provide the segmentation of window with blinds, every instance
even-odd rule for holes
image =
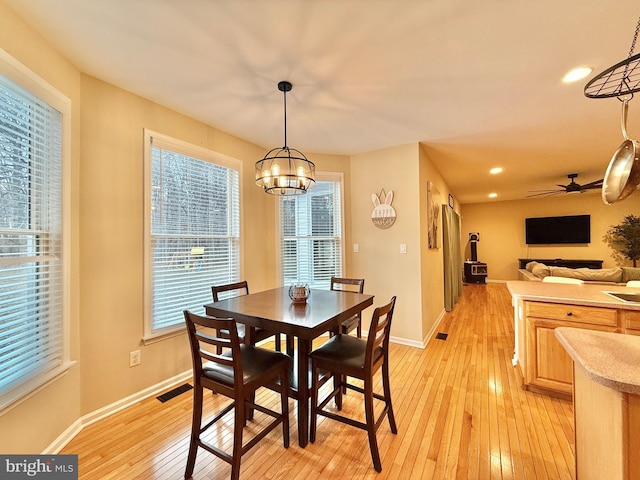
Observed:
[[[297,282],[304,282],[309,284],[311,288],[329,288],[331,277],[342,275],[342,260],[343,256],[341,186],[341,178],[318,179],[314,187],[308,190],[306,194],[288,197],[280,197],[279,204],[281,283],[285,286]]]
[[[211,285],[238,282],[240,267],[239,188],[239,162],[218,158],[214,154],[150,132],[147,141],[149,167],[148,212],[148,295],[149,306],[144,337],[155,337],[184,327],[183,310],[188,309],[202,314],[204,304],[212,302]]]
[[[66,324],[63,312],[64,287],[62,206],[63,172],[63,113],[0,73],[0,374],[0,409],[29,393],[62,372],[69,364],[65,333]],[[15,73],[15,64],[7,66],[7,58],[0,58],[0,72],[6,70]],[[25,73],[19,78],[30,84],[33,78]]]

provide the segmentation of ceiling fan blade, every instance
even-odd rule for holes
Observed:
[[[548,193],[557,192],[562,192],[566,190],[563,188],[561,189],[545,189],[529,190],[529,192],[544,192]]]
[[[588,189],[601,188],[603,183],[603,179],[601,179],[593,182],[591,182],[581,186],[582,191],[583,190]]]
[[[557,186],[562,188],[565,189],[569,186],[567,185],[556,184]]]
[[[555,190],[539,191],[535,191],[535,190],[532,192],[539,192],[541,193],[536,193],[529,195],[527,195],[527,198],[531,197],[546,196],[556,195],[565,192],[565,190]]]

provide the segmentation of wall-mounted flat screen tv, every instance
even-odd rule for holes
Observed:
[[[583,244],[590,243],[590,215],[573,215],[571,216],[539,217],[529,218],[525,218],[525,230],[526,244],[530,245],[545,244]]]

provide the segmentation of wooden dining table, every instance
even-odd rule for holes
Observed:
[[[309,405],[311,382],[308,356],[311,351],[313,340],[328,331],[337,331],[341,323],[373,304],[373,295],[351,292],[312,289],[305,304],[292,303],[288,293],[288,287],[278,288],[222,300],[204,305],[207,315],[218,317],[230,317],[247,326],[248,341],[255,343],[254,328],[259,327],[275,333],[281,333],[297,339],[297,347],[295,351],[289,396],[298,400],[298,439],[300,447],[304,447],[308,444],[309,426]]]

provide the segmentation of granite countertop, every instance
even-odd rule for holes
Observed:
[[[640,310],[640,303],[622,301],[603,292],[621,292],[638,293],[640,290],[613,284],[568,284],[522,281],[507,281],[507,287],[512,296],[517,297],[523,300],[538,301],[553,303],[580,305],[610,308],[618,308],[632,310]]]
[[[554,334],[576,364],[585,370],[589,378],[598,383],[615,390],[636,395],[640,394],[640,336],[606,332],[568,327],[557,327]]]

